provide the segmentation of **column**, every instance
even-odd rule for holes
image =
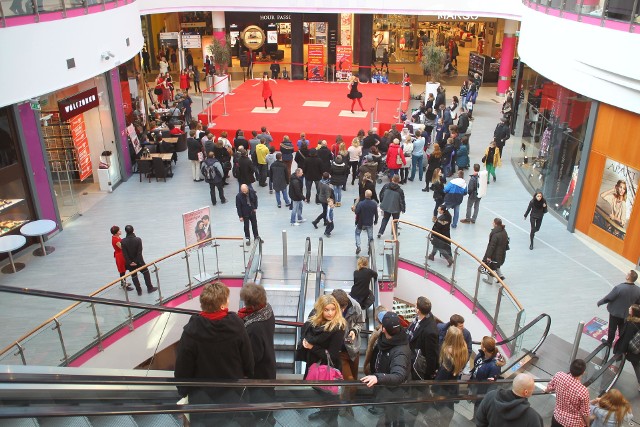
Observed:
[[[291,77],[295,80],[301,80],[305,78],[304,73],[304,64],[306,61],[304,59],[304,51],[303,18],[303,14],[297,13],[292,13],[291,16]]]
[[[513,20],[505,20],[504,35],[502,45],[502,51],[500,63],[499,76],[496,94],[499,95],[504,95],[510,85],[511,81],[512,69],[517,40],[515,33],[516,33],[518,26],[518,22]]]
[[[359,48],[359,70],[358,72],[360,81],[371,81],[372,44],[373,15],[369,14],[361,14],[359,22],[359,42],[358,40]]]
[[[225,16],[224,12],[214,11],[212,14],[212,25],[213,31],[212,35],[219,40],[224,43],[226,40],[226,31]]]

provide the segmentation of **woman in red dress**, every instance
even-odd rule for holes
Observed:
[[[121,278],[126,274],[126,269],[124,256],[122,251],[121,242],[121,231],[119,227],[115,225],[111,227],[110,231],[112,235],[112,246],[114,250],[114,257],[116,262],[116,266]],[[129,291],[133,290],[133,287],[123,281],[122,283],[122,287]]]
[[[156,85],[154,90],[154,94],[157,96],[157,100],[158,104],[163,104],[164,98],[163,96],[164,92],[164,78],[163,73],[159,74],[156,80]]]
[[[274,108],[274,103],[272,99],[272,91],[270,87],[270,81],[272,81],[277,85],[277,81],[269,77],[268,72],[264,72],[261,80],[262,86],[262,94],[265,110],[267,107],[267,100],[268,98],[271,104],[273,110]],[[260,84],[260,82],[253,85],[254,87]]]
[[[180,74],[180,89],[185,92],[188,96],[188,91],[190,87],[188,71],[185,68]]]

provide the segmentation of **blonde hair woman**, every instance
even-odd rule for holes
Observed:
[[[309,318],[302,328],[302,340],[301,345],[296,352],[296,360],[306,361],[305,379],[311,365],[315,363],[323,365],[332,364],[336,369],[341,370],[342,366],[340,355],[345,336],[346,322],[342,314],[339,304],[333,295],[327,294],[319,297]],[[309,415],[309,420],[321,418],[337,425],[337,411],[322,410]]]
[[[369,306],[373,304],[371,288],[371,280],[375,280],[377,283],[378,276],[377,272],[369,268],[369,257],[360,257],[357,262],[357,268],[353,273],[353,281],[354,283],[350,291],[350,296],[358,302],[363,310],[367,310]]]
[[[359,137],[354,137],[349,148],[347,149],[349,161],[349,164],[351,168],[351,185],[354,185],[355,180],[357,176],[358,171],[358,167],[362,154],[362,149]]]
[[[450,326],[447,331],[445,338],[441,347],[439,359],[440,367],[436,375],[435,380],[459,380],[463,370],[469,358],[468,349],[462,331],[458,328],[454,326]],[[440,419],[441,425],[449,425],[454,413],[453,408],[453,401],[435,405],[440,412]],[[435,395],[439,395],[445,397],[459,395],[459,389],[457,385],[437,385],[433,387]]]
[[[624,422],[630,422],[633,416],[630,404],[620,391],[616,389],[612,389],[599,398],[594,399],[590,403],[590,412],[592,420],[591,427],[621,427]]]

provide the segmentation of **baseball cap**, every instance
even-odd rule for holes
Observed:
[[[401,327],[401,323],[398,316],[395,312],[389,311],[384,312],[380,312],[378,315],[378,319],[387,332],[391,334],[391,335]]]

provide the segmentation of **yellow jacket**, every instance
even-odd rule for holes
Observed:
[[[258,164],[266,164],[266,157],[268,153],[269,155],[269,148],[264,144],[261,143],[256,146],[256,156]]]
[[[499,150],[497,146],[494,151],[493,166],[497,168],[501,166],[501,160]],[[483,158],[483,162],[486,166],[486,156],[488,156],[490,147],[487,147]]]

